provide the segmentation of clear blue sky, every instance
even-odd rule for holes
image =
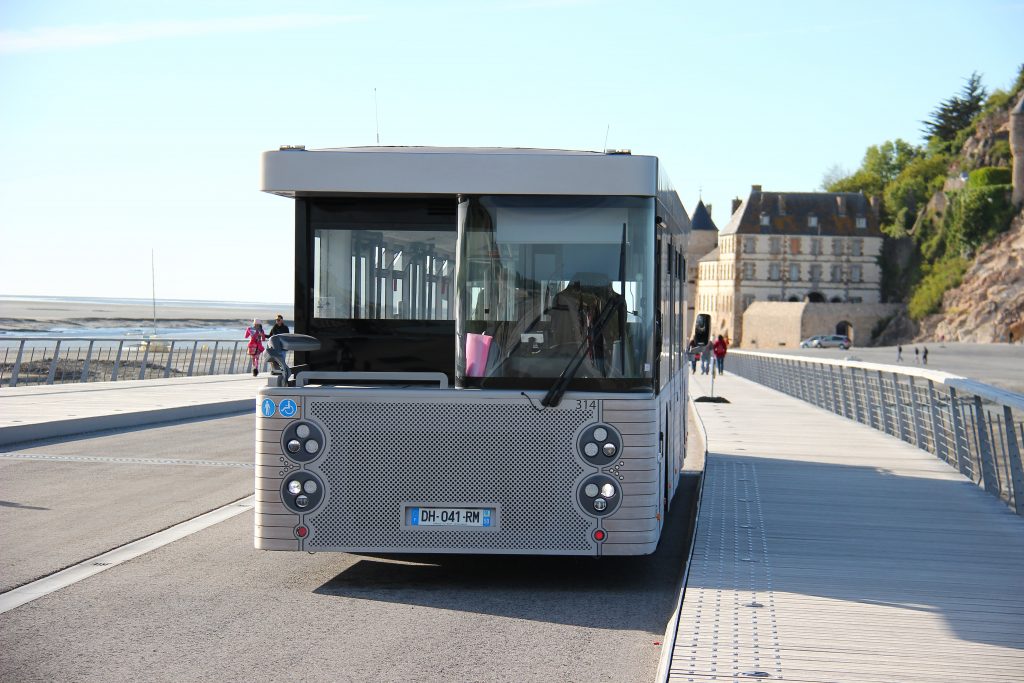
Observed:
[[[290,302],[292,201],[257,191],[260,152],[288,144],[322,147],[375,144],[375,87],[382,145],[513,146],[601,150],[606,145],[661,157],[689,212],[702,192],[720,227],[728,220],[729,201],[759,183],[767,190],[814,191],[830,166],[856,169],[867,146],[900,137],[918,144],[920,121],[977,70],[989,89],[1009,87],[1023,58],[1024,1],[721,2],[588,0],[343,1],[194,1],[11,0],[0,5],[0,294],[149,297],[151,252],[155,251],[157,297]]]

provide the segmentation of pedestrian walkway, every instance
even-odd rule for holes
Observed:
[[[246,375],[222,375],[218,376],[0,388],[0,446],[38,439],[59,437],[83,433],[238,412],[254,408],[258,389],[268,381],[266,376],[257,378]]]
[[[730,403],[695,403],[708,435],[708,457],[694,548],[669,670],[671,681],[745,681],[758,680],[871,682],[950,681],[1020,682],[1024,677],[1024,520],[943,462],[899,440],[728,373],[715,382],[714,393]],[[692,397],[711,395],[709,377],[691,376]]]

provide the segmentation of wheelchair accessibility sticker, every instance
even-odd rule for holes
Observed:
[[[296,402],[291,399],[284,399],[280,405],[280,412],[283,417],[289,418],[295,415],[297,408]]]
[[[271,417],[275,414],[276,408],[276,403],[271,399],[267,398],[262,401],[261,406],[261,412],[264,417]]]

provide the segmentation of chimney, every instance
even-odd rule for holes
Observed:
[[[762,190],[762,186],[758,184],[756,185],[752,185],[751,188],[751,192],[754,193],[760,193]]]
[[[731,214],[735,214],[738,209],[742,203],[741,199],[737,197],[732,200],[731,205]]]
[[[881,202],[881,197],[876,195],[872,195],[869,199],[869,203],[872,211],[875,217],[878,218],[880,214]]]
[[[838,212],[838,216],[845,217],[847,214],[847,197],[842,194],[837,194],[835,198]]]
[[[779,215],[786,215],[786,198],[784,194],[778,194],[778,209]]]

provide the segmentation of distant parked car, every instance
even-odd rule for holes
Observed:
[[[846,350],[850,348],[851,344],[851,340],[846,335],[820,335],[806,339],[800,343],[800,348],[839,348]]]

